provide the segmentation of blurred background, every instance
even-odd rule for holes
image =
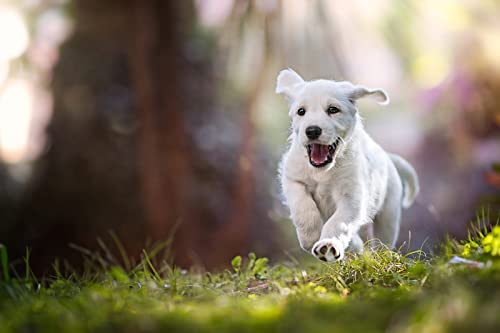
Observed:
[[[285,100],[274,94],[276,73],[290,66],[307,79],[328,78],[385,88],[393,102],[385,108],[366,100],[359,105],[368,131],[386,150],[398,153],[410,161],[420,174],[421,192],[416,204],[404,213],[400,242],[410,248],[431,247],[446,235],[465,238],[470,221],[483,208],[489,222],[497,221],[500,204],[500,176],[494,164],[500,161],[500,60],[500,5],[499,1],[441,0],[376,0],[372,1],[248,0],[0,0],[0,243],[6,244],[12,257],[22,257],[30,247],[33,270],[44,273],[57,257],[69,265],[78,265],[82,249],[114,248],[112,238],[118,238],[129,255],[136,258],[147,244],[167,242],[170,258],[184,268],[194,264],[208,268],[225,266],[233,256],[251,251],[274,258],[302,256],[286,208],[281,204],[276,172],[280,156],[285,151],[289,125]]]

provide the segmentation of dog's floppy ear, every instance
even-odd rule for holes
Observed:
[[[290,103],[294,99],[295,91],[300,84],[304,83],[304,80],[296,72],[289,68],[280,72],[277,78],[277,82],[276,91],[277,94],[283,94]]]
[[[374,89],[370,89],[363,86],[354,86],[353,90],[352,91],[349,95],[349,99],[351,99],[354,101],[365,96],[373,96],[377,98],[378,102],[378,104],[382,105],[386,105],[389,104],[390,100],[387,93],[382,89],[378,88]]]

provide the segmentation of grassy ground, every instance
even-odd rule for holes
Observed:
[[[86,273],[63,277],[56,264],[53,276],[40,282],[31,274],[14,278],[4,269],[7,264],[6,251],[0,247],[3,268],[0,280],[0,332],[244,332],[471,332],[500,332],[500,259],[500,226],[490,233],[477,231],[469,241],[461,243],[450,241],[445,244],[440,254],[430,258],[417,253],[405,255],[382,248],[359,256],[350,256],[344,263],[298,262],[269,264],[265,258],[257,258],[253,255],[243,259],[237,257],[232,262],[232,269],[216,273],[187,272],[173,269],[166,265],[155,265],[145,253],[143,261],[133,269],[128,262],[121,267],[113,264],[114,260],[96,255],[88,260]],[[455,255],[467,258],[469,262],[453,264]]]

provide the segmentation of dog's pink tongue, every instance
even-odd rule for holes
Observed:
[[[316,144],[312,144],[311,151],[311,160],[316,164],[320,164],[326,161],[328,157],[328,153],[329,153],[327,145]]]

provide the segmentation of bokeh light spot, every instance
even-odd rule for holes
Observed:
[[[4,7],[0,7],[0,60],[10,60],[18,57],[26,51],[29,43],[29,37],[26,25],[20,14],[15,10]]]
[[[449,64],[443,55],[439,53],[424,53],[416,57],[413,63],[412,70],[415,80],[420,87],[426,88],[435,86],[443,81],[449,73],[450,68]]]
[[[8,82],[5,89],[0,96],[0,158],[8,163],[14,163],[22,161],[25,157],[27,150],[30,123],[32,108],[32,90],[30,85],[26,82],[22,80]]]

